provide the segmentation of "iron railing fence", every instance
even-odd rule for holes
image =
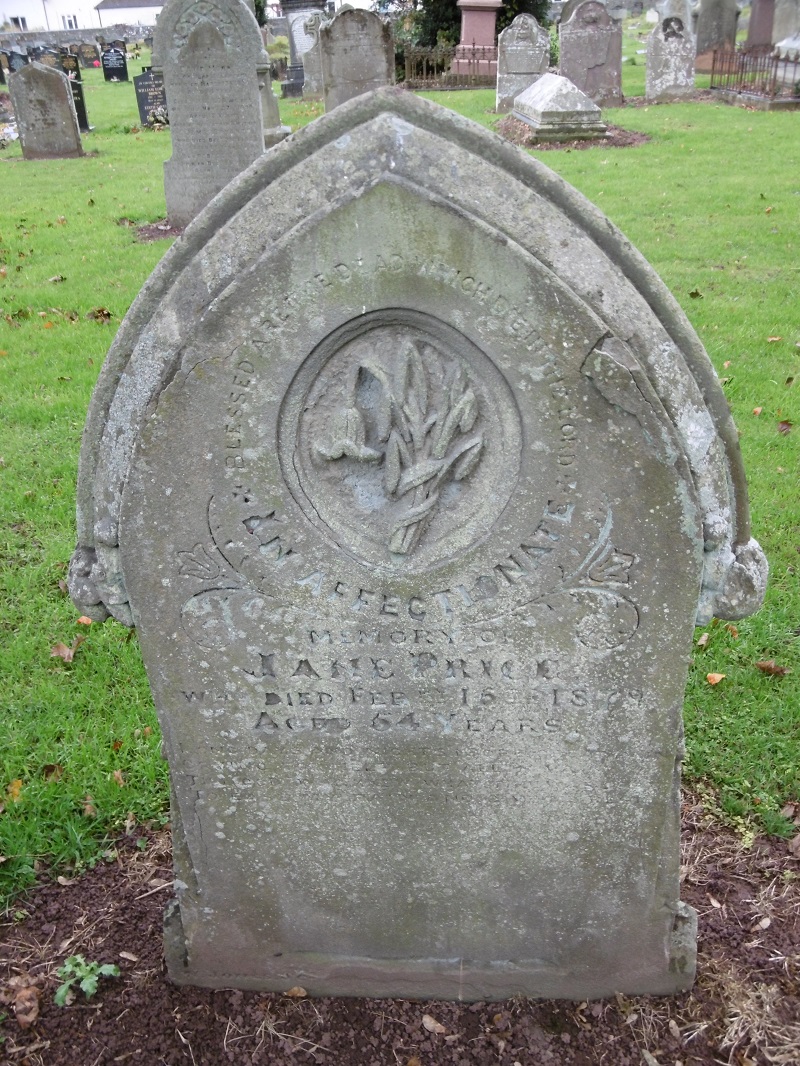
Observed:
[[[714,51],[710,86],[712,90],[724,90],[768,99],[800,97],[800,51],[783,57],[770,46],[746,50],[718,50]]]
[[[405,50],[405,86],[412,90],[437,90],[494,87],[496,82],[497,47],[470,47],[464,48],[446,47],[424,48],[407,46]],[[492,72],[488,72],[488,67],[493,64]]]

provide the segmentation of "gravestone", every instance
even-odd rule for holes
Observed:
[[[69,79],[60,71],[34,62],[9,77],[9,88],[19,133],[23,156],[27,160],[62,158],[76,158],[84,154]]]
[[[602,121],[601,109],[565,77],[548,72],[513,100],[513,116],[530,126],[539,141],[564,141],[604,138],[608,128]]]
[[[70,80],[78,81],[82,80],[80,63],[76,55],[70,52],[62,52],[59,57],[60,64],[60,68]]]
[[[715,373],[696,335],[668,290],[610,221],[546,167],[474,124],[410,93],[384,90],[344,104],[269,152],[210,204],[156,270],[121,326],[92,398],[81,454],[77,546],[68,584],[81,613],[136,624],[170,765],[176,897],[166,911],[165,948],[171,979],[180,983],[328,994],[495,1000],[514,995],[581,998],[624,993],[669,994],[692,985],[695,913],[679,901],[679,769],[682,756],[681,708],[696,619],[741,617],[761,603],[766,563],[751,535],[737,435]]]
[[[142,125],[151,125],[156,122],[163,123],[165,117],[168,117],[168,112],[163,77],[150,69],[133,78],[139,116]]]
[[[0,70],[5,75],[10,72],[9,57],[9,52],[5,50],[0,50]]]
[[[91,132],[93,128],[89,123],[86,107],[84,91],[83,85],[81,81],[68,78],[79,129],[81,133]]]
[[[288,35],[290,54],[285,81],[281,85],[283,98],[302,96],[305,77],[304,72],[305,55],[317,43],[317,36],[306,29],[306,23],[317,14],[326,12],[326,0],[283,0],[281,7],[287,22]]]
[[[81,43],[78,47],[78,55],[81,66],[86,69],[93,68],[100,58],[100,53],[98,47],[93,44]]]
[[[313,40],[313,44],[303,55],[303,86],[302,91],[304,98],[321,98],[323,94],[322,67],[321,52],[319,33],[322,24],[329,21],[322,11],[315,11],[305,22],[303,27],[306,34]]]
[[[320,59],[324,105],[327,112],[356,96],[394,83],[394,49],[391,25],[372,11],[349,9],[341,12],[319,28]]]
[[[775,0],[753,0],[746,39],[746,45],[748,49],[768,47],[773,43],[773,30],[775,15]]]
[[[15,73],[21,71],[25,66],[29,65],[30,61],[27,54],[14,49],[9,52],[9,69],[11,73]]]
[[[57,51],[48,49],[40,49],[34,57],[36,62],[42,65],[57,69],[62,69],[60,55]]]
[[[503,5],[502,0],[457,0],[457,6],[461,12],[460,40],[451,64],[451,69],[453,73],[475,76],[497,76],[496,25],[498,11]]]
[[[496,100],[496,111],[502,113],[509,111],[517,97],[547,71],[550,58],[550,36],[532,15],[521,14],[499,35]]]
[[[604,5],[597,0],[584,0],[574,10],[568,20],[559,25],[559,74],[569,80],[601,107],[622,106],[621,80],[622,46],[621,23],[610,16]]]
[[[648,36],[646,70],[646,98],[654,102],[674,100],[694,94],[695,48],[694,39],[679,17],[668,17]]]
[[[734,50],[739,11],[738,0],[701,0],[696,26],[696,70],[703,73],[711,71],[713,60],[713,51]]]
[[[101,56],[101,62],[104,75],[105,81],[123,82],[129,80],[126,53],[122,50],[116,47],[112,47],[104,50]]]
[[[163,77],[172,137],[172,156],[164,165],[167,213],[172,225],[185,226],[225,186],[264,151],[262,102],[259,87],[259,74],[271,94],[268,76],[269,63],[254,14],[241,0],[168,0],[157,21],[154,38],[152,70]]]

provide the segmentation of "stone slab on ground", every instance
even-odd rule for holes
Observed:
[[[548,72],[513,101],[513,116],[529,126],[538,140],[563,141],[574,139],[600,139],[606,135],[607,127],[603,122],[601,109],[584,93],[565,77]]]

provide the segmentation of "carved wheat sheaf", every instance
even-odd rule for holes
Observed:
[[[429,344],[421,341],[406,341],[393,374],[376,362],[361,362],[353,381],[350,406],[338,409],[332,420],[330,445],[319,445],[316,452],[331,463],[344,458],[360,462],[383,463],[383,485],[387,498],[406,503],[406,511],[393,527],[388,542],[389,552],[408,556],[415,550],[440,502],[441,491],[449,481],[461,481],[479,466],[485,445],[481,431],[475,429],[478,416],[477,398],[460,363],[446,360]],[[368,413],[359,406],[359,396],[365,391],[376,398]],[[367,442],[367,422],[374,423],[374,442]]]

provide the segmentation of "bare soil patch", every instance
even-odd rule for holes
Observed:
[[[497,131],[508,140],[520,147],[533,149],[537,151],[560,150],[586,150],[594,148],[612,148],[631,147],[646,143],[651,139],[648,135],[635,131],[626,130],[609,124],[607,135],[601,139],[589,140],[581,139],[547,142],[541,142],[537,140],[530,126],[512,116],[506,116],[497,123]]]
[[[0,987],[8,1016],[0,1028],[0,1060],[22,1066],[100,1066],[122,1062],[152,1066],[222,1066],[226,1064],[285,1066],[315,1063],[337,1066],[591,1066],[683,1066],[797,1064],[800,1058],[800,864],[784,841],[757,839],[747,849],[733,833],[719,826],[695,799],[684,804],[683,898],[698,909],[700,920],[698,979],[692,993],[672,998],[623,997],[587,1003],[520,1000],[471,1004],[360,999],[310,999],[283,995],[174,987],[166,981],[161,951],[161,918],[171,881],[169,835],[135,828],[109,852],[109,860],[76,880],[43,881],[0,926]],[[120,965],[120,978],[102,978],[97,994],[60,1009],[54,1004],[58,967],[74,953],[96,962]]]
[[[166,218],[156,223],[139,226],[137,229],[137,239],[143,243],[147,243],[163,239],[179,237],[183,232],[183,228],[170,225],[170,221]]]

